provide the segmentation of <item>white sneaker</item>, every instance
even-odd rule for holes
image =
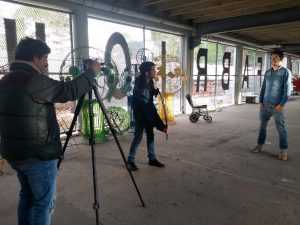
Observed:
[[[288,157],[287,151],[281,151],[278,156],[279,161],[280,160],[287,161]]]

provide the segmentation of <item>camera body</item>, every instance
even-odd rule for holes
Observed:
[[[82,70],[84,71],[88,69],[90,64],[91,64],[96,60],[90,59],[83,59],[82,62]],[[105,63],[101,62],[103,63],[100,63],[101,67],[101,71],[104,71],[105,69]]]

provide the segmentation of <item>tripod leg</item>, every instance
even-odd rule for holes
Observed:
[[[102,101],[99,93],[96,86],[94,85],[92,89],[93,89],[94,93],[102,111],[108,124],[111,131],[117,144],[119,150],[123,159],[123,160],[133,182],[135,188],[139,197],[143,207],[145,207],[145,204],[143,200],[139,190],[137,186],[133,176],[131,170],[128,169],[128,164],[123,150],[117,137],[116,132],[108,116],[108,114],[104,105]]]
[[[94,197],[95,201],[93,207],[95,211],[96,215],[96,224],[99,225],[100,223],[98,194],[97,179],[96,166],[95,159],[96,161],[95,154],[95,150],[94,146],[95,142],[94,127],[94,119],[92,101],[91,103],[92,95],[92,90],[90,90],[89,93],[89,105],[90,131],[90,135],[89,144],[91,145],[92,151],[92,161],[93,177]],[[73,119],[70,126],[68,133],[67,131],[67,136],[64,144],[61,156],[58,162],[57,167],[59,169],[61,163],[64,158],[64,154],[69,141],[72,135],[72,132],[74,127],[76,123],[77,118],[79,114],[85,98],[85,94],[79,98],[78,103],[75,110]]]
[[[61,163],[64,158],[65,150],[66,152],[67,145],[72,135],[72,132],[76,123],[78,115],[79,115],[83,102],[84,102],[85,94],[79,98],[74,114],[74,116],[73,118],[68,132],[66,133],[67,135],[62,151],[62,153],[59,160],[58,161],[57,165],[57,169],[59,169]]]
[[[89,110],[90,130],[90,135],[89,144],[91,145],[92,161],[93,180],[94,198],[94,202],[93,209],[95,210],[96,220],[96,224],[99,225],[100,220],[99,211],[99,206],[100,206],[98,198],[98,194],[97,177],[96,163],[95,150],[95,142],[94,123],[94,115],[93,111],[92,94],[92,89],[91,89],[88,94],[89,96]]]

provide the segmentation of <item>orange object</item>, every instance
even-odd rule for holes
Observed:
[[[168,124],[175,124],[174,117],[174,94],[172,93],[164,93],[162,95],[164,99],[166,110],[167,120]],[[164,123],[165,119],[165,114],[163,109],[162,102],[160,98],[158,98],[158,113],[160,117],[163,121]]]

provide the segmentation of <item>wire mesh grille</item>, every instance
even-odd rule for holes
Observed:
[[[51,52],[48,57],[49,68],[47,72],[50,77],[57,80],[59,79],[59,70],[65,56],[70,52],[72,47],[71,43],[70,14],[49,9],[40,8],[31,6],[0,1],[0,79],[9,69],[9,64],[14,58],[14,53],[16,45],[22,38],[26,36],[39,39],[45,41],[50,48]],[[70,102],[67,104],[60,104],[57,108],[57,116],[59,123],[61,132],[65,132],[70,124],[70,121],[73,116],[73,111],[75,107],[75,102]]]

